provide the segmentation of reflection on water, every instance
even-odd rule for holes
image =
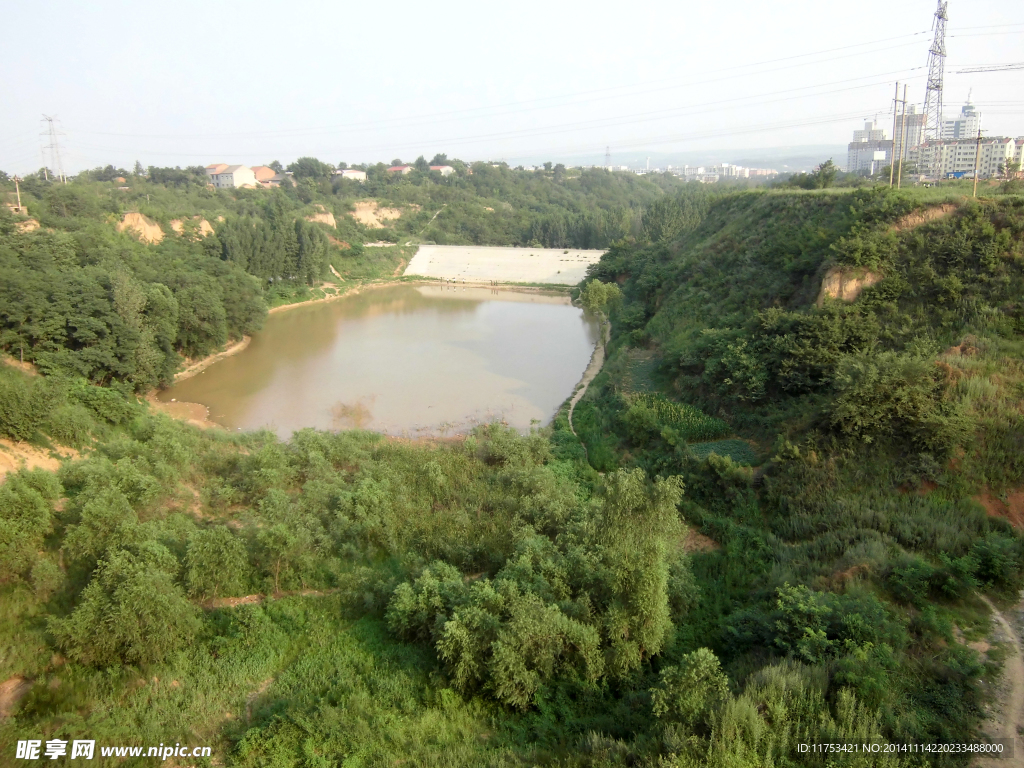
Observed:
[[[202,403],[210,408],[210,419],[232,428],[252,429],[270,425],[282,438],[303,427],[330,429],[366,428],[397,434],[422,434],[464,430],[476,423],[499,418],[524,431],[535,421],[547,422],[581,377],[597,340],[597,326],[563,296],[481,288],[401,285],[369,290],[338,301],[302,307],[271,316],[247,349],[164,391],[159,399]]]

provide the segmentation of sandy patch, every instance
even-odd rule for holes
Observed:
[[[128,231],[134,234],[143,242],[154,244],[159,242],[165,237],[162,229],[156,222],[140,213],[136,212],[130,212],[123,215],[122,220],[115,226],[118,232]]]
[[[873,286],[882,280],[882,275],[862,268],[851,269],[840,267],[832,267],[824,276],[817,301],[817,306],[821,307],[826,297],[837,298],[846,302],[853,302],[866,287]]]
[[[9,473],[17,472],[21,468],[30,469],[40,468],[50,471],[56,471],[60,466],[62,460],[66,458],[79,458],[79,452],[69,448],[62,448],[56,452],[56,456],[51,452],[21,442],[17,442],[4,438],[0,438],[0,482]]]
[[[36,366],[32,363],[26,361],[22,361],[13,357],[6,355],[1,355],[0,359],[3,363],[19,370],[27,374],[34,376],[40,375]]]
[[[32,681],[19,675],[15,675],[0,684],[0,719],[8,717],[12,715],[15,708],[22,698],[26,695],[33,685]]]
[[[696,552],[711,551],[721,549],[721,545],[717,542],[693,528],[688,528],[686,536],[683,545],[684,552]]]
[[[376,201],[369,201],[359,201],[355,203],[355,210],[351,214],[356,221],[369,228],[383,228],[387,221],[400,218],[402,211],[397,208],[381,208]],[[418,211],[420,206],[409,206]]]
[[[27,233],[39,229],[40,225],[37,220],[30,218],[25,220],[16,222],[15,227],[19,233]]]
[[[947,203],[909,214],[898,221],[893,227],[894,231],[901,231],[915,228],[931,221],[946,217],[956,210],[958,205]]]
[[[1005,501],[986,490],[973,498],[983,506],[987,514],[992,517],[999,517],[1007,520],[1015,528],[1024,530],[1024,489],[1019,489],[1005,493]]]
[[[525,248],[513,247],[421,245],[403,274],[483,282],[494,280],[501,282],[575,285],[585,277],[588,267],[598,261],[605,251],[597,250]]]
[[[190,218],[190,230],[195,232],[197,236],[204,238],[215,233],[212,226],[205,218],[195,216]],[[184,220],[178,219],[170,221],[170,226],[175,233],[180,236],[185,234],[185,227]]]
[[[316,213],[304,217],[307,221],[325,224],[333,228],[336,228],[336,221],[334,215],[330,212],[322,205],[315,205]]]

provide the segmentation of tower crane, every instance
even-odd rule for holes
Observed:
[[[1007,71],[1019,70],[1024,69],[1024,62],[1013,63],[985,66],[967,68],[957,71],[957,74],[990,72]]]

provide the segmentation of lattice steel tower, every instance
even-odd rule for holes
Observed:
[[[60,181],[66,184],[67,180],[63,168],[60,152],[60,145],[57,137],[62,134],[57,129],[55,125],[55,117],[51,116],[43,115],[43,119],[47,125],[47,131],[41,134],[49,139],[49,144],[43,148],[49,150],[51,169],[57,176]]]
[[[946,24],[948,20],[947,9],[948,3],[943,0],[939,0],[933,23],[934,37],[929,53],[927,66],[928,70],[925,102],[924,107],[924,122],[922,140],[941,140],[942,126],[942,100],[944,65],[946,55],[945,42]]]

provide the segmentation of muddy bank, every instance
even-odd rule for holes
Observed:
[[[224,350],[191,363],[182,371],[174,375],[174,383],[190,378],[201,372],[214,363],[220,360],[238,353],[244,350],[251,343],[251,337],[245,336],[243,339],[229,346]]]
[[[224,427],[209,419],[209,408],[203,404],[180,401],[163,402],[158,399],[155,391],[147,394],[145,399],[153,410],[163,413],[173,418],[204,429]]]
[[[295,308],[302,307],[334,301],[341,298],[354,295],[360,292],[363,288],[368,286],[362,284],[341,288],[332,284],[322,284],[319,288],[335,288],[335,293],[321,298],[277,306],[268,310],[268,314],[276,314],[290,310]]]

